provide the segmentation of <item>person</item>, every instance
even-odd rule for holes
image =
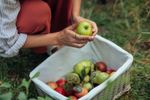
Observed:
[[[21,48],[32,48],[35,53],[41,54],[46,52],[48,46],[65,46],[63,45],[79,48],[83,47],[86,43],[93,40],[98,30],[96,23],[88,19],[84,18],[80,16],[80,12],[81,0],[0,0],[0,56],[5,57],[11,57],[16,56]],[[81,21],[85,21],[85,20],[91,23],[93,27],[93,36],[83,36],[76,34],[75,29],[77,24]]]

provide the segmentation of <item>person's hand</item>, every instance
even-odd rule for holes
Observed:
[[[98,31],[98,28],[96,23],[88,19],[84,18],[80,16],[75,16],[73,19],[73,23],[77,23],[76,24],[82,21],[86,21],[92,24],[93,30],[92,29],[93,33],[94,38],[95,37]]]
[[[93,37],[86,36],[82,36],[76,33],[75,33],[74,29],[75,31],[77,24],[74,24],[70,26],[59,32],[58,37],[57,35],[57,40],[60,46],[61,45],[65,45],[79,48],[83,47],[86,43],[94,39],[93,38]]]

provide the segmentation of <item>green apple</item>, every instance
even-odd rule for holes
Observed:
[[[90,60],[83,60],[78,63],[74,65],[74,72],[78,74],[82,79],[87,75],[88,75],[92,67],[93,68],[94,67],[94,63]]]
[[[92,34],[92,26],[89,22],[85,21],[80,22],[77,26],[77,30],[76,30],[78,34],[82,35],[91,36]]]
[[[105,80],[109,78],[109,74],[105,72],[96,71],[91,74],[91,79],[92,83],[96,84],[100,84],[105,81]]]
[[[85,83],[84,82],[83,87],[88,89],[89,92],[93,87],[93,85],[92,84],[88,82],[89,83]]]

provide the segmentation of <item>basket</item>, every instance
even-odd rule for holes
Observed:
[[[95,62],[100,61],[104,61],[107,65],[113,67],[111,68],[117,69],[117,71],[105,81],[101,84],[98,86],[94,88],[86,95],[78,99],[81,100],[114,100],[124,93],[130,89],[130,73],[129,73],[131,65],[133,61],[133,59],[132,55],[127,52],[112,42],[98,35],[97,35],[95,40],[91,42],[90,42],[82,48],[64,47],[59,50],[55,53],[49,57],[43,62],[34,69],[30,74],[30,78],[34,76],[37,72],[41,72],[40,73],[39,77],[32,79],[32,80],[35,84],[40,94],[48,95],[56,100],[67,100],[68,98],[58,93],[46,85],[47,82],[51,80],[52,81],[56,81],[70,72],[73,71],[73,66],[78,62],[84,59],[89,59]]]

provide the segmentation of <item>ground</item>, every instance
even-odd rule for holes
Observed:
[[[134,61],[132,65],[130,73],[131,75],[131,90],[120,98],[118,99],[121,100],[150,100],[150,66],[150,29],[149,25],[150,21],[150,1],[146,0],[129,0],[131,1],[123,0],[110,0],[106,5],[102,5],[100,2],[96,2],[96,0],[92,0],[92,4],[90,0],[88,1],[84,1],[83,7],[81,11],[82,15],[83,16],[92,20],[96,22],[99,28],[99,32],[98,34],[112,41],[133,55],[134,59]],[[30,87],[29,84],[30,82],[29,77],[29,72],[48,57],[45,55],[37,55],[26,49],[22,49],[19,54],[18,56],[11,58],[0,58],[0,82],[3,86],[0,85],[0,98],[6,98],[3,100],[9,100],[8,97],[13,97],[14,100],[17,98],[20,100],[24,100],[20,98],[26,98],[28,95],[28,98],[37,98],[38,95],[33,83],[31,82]],[[39,100],[45,100],[41,98],[39,97],[38,97]]]

